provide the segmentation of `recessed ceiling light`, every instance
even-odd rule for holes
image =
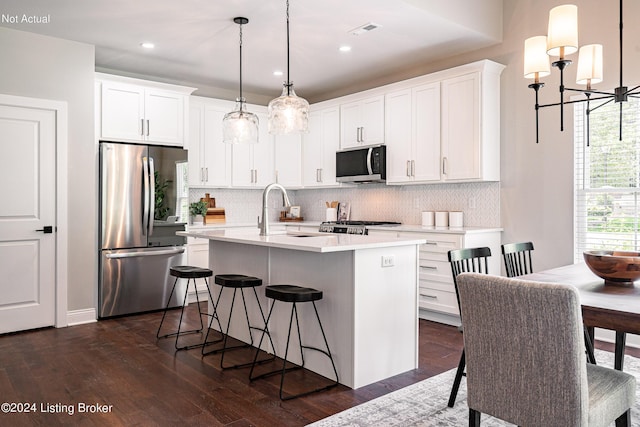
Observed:
[[[144,42],[140,44],[140,46],[146,49],[153,49],[155,47],[154,43],[148,42]]]
[[[274,71],[273,74],[274,76],[278,76],[278,77],[283,75],[283,72],[278,70]]]
[[[339,47],[339,51],[343,52],[347,52],[351,51],[351,46],[344,45]]]

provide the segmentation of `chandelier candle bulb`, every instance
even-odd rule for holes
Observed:
[[[547,42],[547,53],[551,56],[558,56],[562,61],[566,55],[574,54],[578,49],[578,33],[577,6],[573,5],[561,5],[550,10],[549,15]]]
[[[592,84],[600,83],[603,79],[603,46],[599,44],[583,45],[579,51],[579,55],[576,82],[578,84],[583,84],[587,85],[587,89],[590,89]]]
[[[547,44],[547,36],[535,36],[525,40],[524,61],[524,77],[529,79],[533,78],[537,84],[540,78],[548,76],[550,73],[549,57],[546,52]]]

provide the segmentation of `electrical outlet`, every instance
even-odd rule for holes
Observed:
[[[395,256],[393,255],[388,255],[386,256],[382,256],[382,267],[391,267],[395,265]]]

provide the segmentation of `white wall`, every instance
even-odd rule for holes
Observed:
[[[73,42],[0,27],[0,93],[7,94],[64,101],[68,102],[68,211],[69,215],[68,268],[68,310],[79,310],[95,307],[94,297],[97,286],[97,220],[96,205],[97,179],[94,135],[94,46]]]

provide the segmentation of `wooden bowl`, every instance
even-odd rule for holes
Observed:
[[[629,286],[633,286],[634,281],[640,279],[640,252],[613,251],[603,250],[596,250],[592,251],[585,251],[583,254],[586,264],[594,274],[604,279],[606,285]]]

